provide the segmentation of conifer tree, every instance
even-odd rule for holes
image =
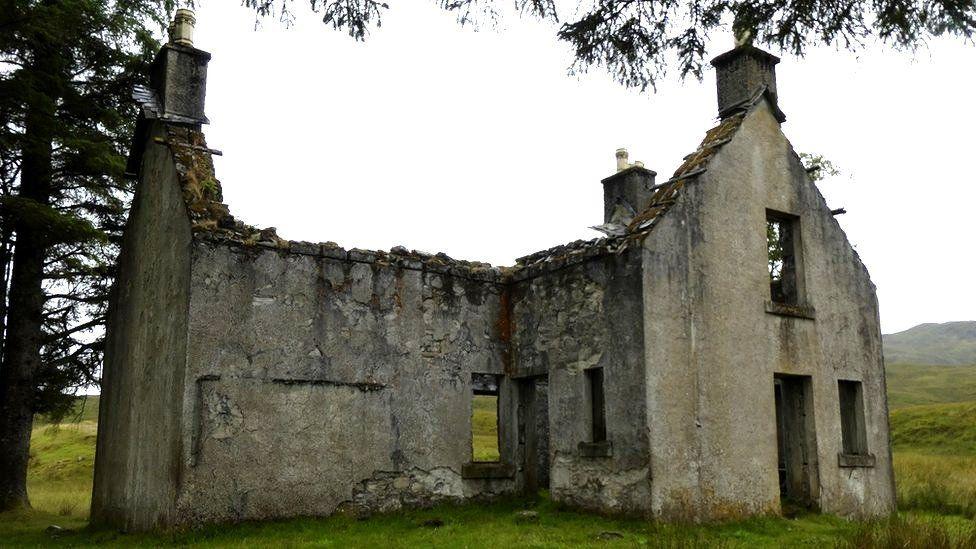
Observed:
[[[113,265],[131,189],[122,174],[136,112],[130,97],[132,86],[146,78],[151,57],[158,47],[150,29],[162,29],[169,5],[161,0],[0,0],[0,271],[0,500],[0,510],[28,506],[26,479],[33,416],[41,412],[61,416],[72,406],[72,390],[93,383],[101,358],[101,335]]]

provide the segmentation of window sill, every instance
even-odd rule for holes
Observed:
[[[807,319],[811,320],[815,319],[815,309],[811,306],[807,305],[782,303],[770,301],[765,301],[765,311],[770,314]]]
[[[873,454],[850,454],[838,453],[838,466],[844,468],[857,468],[855,467],[869,468],[875,466],[876,459]]]
[[[604,458],[612,456],[612,443],[609,441],[603,441],[601,442],[579,442],[578,447],[580,457],[587,458]]]
[[[511,464],[500,462],[470,462],[462,465],[461,472],[462,479],[510,479],[515,477],[515,467]]]

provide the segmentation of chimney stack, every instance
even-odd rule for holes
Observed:
[[[779,62],[779,58],[749,44],[743,44],[713,59],[711,63],[716,71],[719,118],[724,118],[744,107],[764,88],[767,92],[781,122],[785,121],[785,117],[776,106],[777,97],[775,71],[775,65]]]
[[[603,180],[604,194],[604,224],[628,225],[631,219],[646,208],[651,196],[651,189],[655,183],[656,172],[645,168],[642,162],[636,161],[630,164],[628,152],[625,148],[620,148],[615,152],[617,173]]]
[[[153,63],[150,81],[150,85],[159,101],[161,110],[160,117],[166,121],[197,125],[209,123],[204,113],[206,89],[207,66],[211,57],[209,53],[193,47],[193,33],[195,22],[195,17],[192,11],[187,9],[178,9],[169,28],[169,42],[163,46]]]

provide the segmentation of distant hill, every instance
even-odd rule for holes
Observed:
[[[883,335],[884,354],[887,364],[963,365],[976,365],[976,321],[963,321],[938,324],[931,323],[921,324],[905,331],[893,334]]]

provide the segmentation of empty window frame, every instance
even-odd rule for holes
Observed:
[[[798,245],[799,221],[797,217],[773,211],[767,209],[766,229],[767,237],[768,267],[770,279],[770,297],[772,302],[790,304],[798,304],[800,300],[798,277]]]
[[[492,374],[486,374],[472,373],[472,402],[471,417],[472,435],[471,439],[472,461],[477,462],[500,462],[498,413],[499,401],[499,376]]]
[[[841,418],[842,450],[844,454],[853,455],[864,455],[868,454],[864,412],[862,383],[858,381],[838,380],[839,401]]]
[[[590,405],[591,443],[603,442],[607,440],[606,427],[605,404],[604,381],[603,368],[594,368],[585,370],[587,399]]]

